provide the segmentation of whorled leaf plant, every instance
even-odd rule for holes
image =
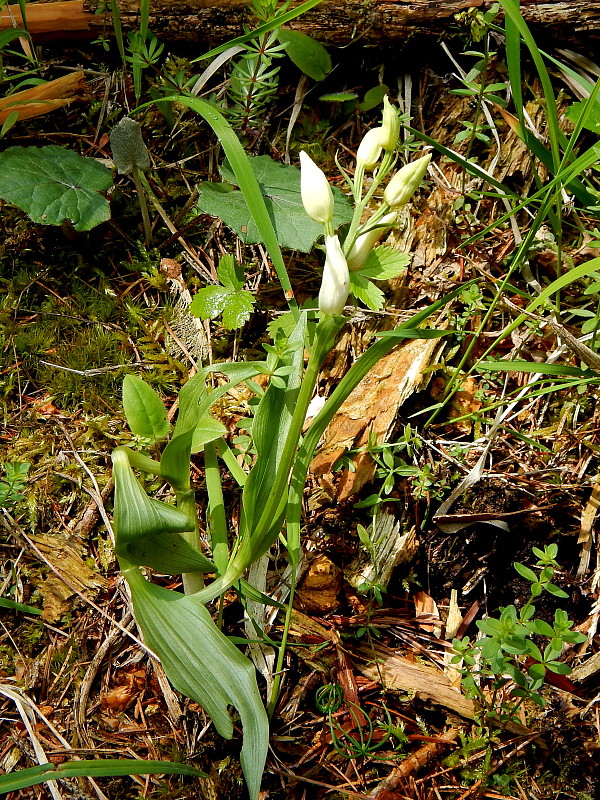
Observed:
[[[306,414],[324,362],[340,329],[349,321],[342,313],[352,285],[346,260],[362,235],[390,225],[389,212],[408,200],[423,177],[429,157],[403,169],[390,181],[381,207],[366,224],[360,221],[373,193],[370,187],[363,197],[364,170],[375,170],[371,184],[379,185],[394,167],[393,151],[398,135],[397,116],[386,106],[384,121],[369,161],[359,163],[355,180],[349,182],[358,209],[342,245],[332,225],[333,210],[326,178],[313,163],[303,163],[302,196],[308,214],[322,223],[328,257],[317,311],[301,311],[295,302],[275,233],[244,149],[220,113],[199,98],[177,98],[199,112],[215,130],[276,268],[290,306],[290,325],[278,328],[264,360],[251,363],[220,363],[203,368],[180,391],[177,419],[172,431],[164,404],[155,392],[139,378],[128,375],[123,388],[124,409],[131,431],[150,448],[166,441],[158,460],[141,451],[119,446],[113,453],[116,550],[122,571],[130,587],[135,616],[147,644],[156,652],[175,688],[203,705],[221,735],[230,739],[234,728],[227,706],[237,709],[243,729],[241,763],[251,798],[257,799],[268,747],[269,724],[252,663],[216,625],[206,605],[233,587],[240,595],[271,602],[243,580],[247,569],[281,537],[287,547],[292,566],[297,564],[300,551],[301,500],[312,455],[327,424],[353,389],[382,356],[404,338],[428,338],[446,333],[420,327],[428,318],[446,305],[464,286],[420,312],[394,330],[384,333],[354,364],[305,431]],[[255,457],[248,474],[242,470],[225,441],[223,426],[209,415],[212,404],[232,388],[261,374],[268,380],[257,406],[251,428]],[[210,547],[203,551],[190,472],[190,456],[202,452],[204,457],[208,503],[206,525]],[[226,466],[241,487],[241,505],[237,527],[228,521],[221,484],[221,466]],[[160,477],[169,484],[174,503],[150,498],[133,470]],[[141,566],[183,575],[184,594],[154,585],[141,570]],[[207,380],[215,371],[227,377],[225,383],[211,389]],[[291,601],[276,669],[281,670]],[[278,686],[277,680],[269,708],[273,710]],[[376,170],[376,161],[384,151],[382,165]],[[372,248],[379,236],[367,237]],[[366,253],[359,261],[370,264]],[[215,576],[205,584],[205,575]]]

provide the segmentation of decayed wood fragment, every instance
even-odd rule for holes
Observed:
[[[399,407],[411,394],[422,389],[431,375],[424,370],[443,346],[439,339],[416,339],[398,346],[380,360],[358,385],[339,409],[327,429],[323,444],[311,464],[310,470],[313,475],[322,475],[331,471],[336,461],[349,449],[366,448],[370,435],[378,445],[385,441],[394,421]],[[355,471],[344,470],[337,488],[338,499],[344,500],[361,489],[374,475],[376,464],[366,451],[353,457]]]
[[[62,77],[0,99],[0,125],[4,122],[11,113],[17,110],[19,120],[25,120],[45,114],[69,104],[74,100],[82,96],[85,88],[84,72],[80,71],[68,74]]]
[[[404,42],[413,34],[434,36],[447,35],[455,26],[455,15],[472,9],[486,11],[494,4],[486,0],[366,0],[326,0],[288,26],[302,31],[324,42],[335,45],[345,45],[356,39],[369,43],[390,42]],[[253,24],[246,0],[152,0],[150,27],[157,36],[165,41],[206,41],[213,45],[242,34],[244,24]],[[557,38],[578,42],[583,38],[598,38],[600,34],[600,0],[525,0],[521,6],[523,16],[532,29]],[[96,14],[101,0],[68,0],[64,2],[27,4],[29,30],[34,37],[65,38],[78,34],[95,35],[112,27],[111,13]],[[125,30],[138,28],[138,2],[134,0],[119,0],[121,22]],[[12,26],[12,19],[5,9],[0,15],[0,30]],[[12,5],[11,9],[18,25],[21,21],[18,5]]]
[[[466,718],[474,718],[476,711],[474,703],[454,687],[446,675],[435,667],[412,661],[382,645],[377,645],[372,648],[365,647],[360,649],[360,655],[366,662],[357,664],[359,671],[372,680],[380,680],[386,689],[407,692],[415,692],[418,697],[444,707]]]

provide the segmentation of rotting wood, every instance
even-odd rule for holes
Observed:
[[[415,33],[430,36],[448,35],[455,28],[455,14],[473,9],[486,11],[494,4],[485,0],[326,0],[288,26],[306,33],[328,44],[344,46],[357,39],[367,43],[404,42]],[[162,41],[206,41],[212,46],[244,33],[243,24],[252,24],[246,0],[167,0],[153,0],[149,27]],[[600,0],[527,0],[520,7],[525,20],[535,30],[564,41],[579,41],[583,38],[598,38],[600,34]],[[68,0],[64,2],[27,4],[28,27],[34,38],[64,39],[77,35],[97,35],[111,30],[112,22],[108,12],[98,14],[99,0]],[[119,0],[121,22],[125,30],[138,28],[138,3],[133,0]],[[0,12],[0,31],[12,26],[11,12],[18,25],[22,22],[18,4]]]
[[[31,88],[0,99],[0,124],[4,123],[11,113],[17,112],[19,120],[24,120],[43,115],[57,109],[65,106],[77,99],[82,99],[85,89],[84,71],[70,73],[55,80],[40,84]]]

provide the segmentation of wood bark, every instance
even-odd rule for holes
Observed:
[[[487,0],[324,0],[321,4],[291,23],[289,27],[306,33],[328,44],[342,46],[358,40],[368,43],[404,42],[414,34],[437,37],[459,31],[454,15],[471,9],[486,10],[493,4]],[[243,33],[243,23],[253,25],[253,20],[248,13],[246,0],[151,0],[150,29],[165,42],[184,41],[205,43],[212,46]],[[522,0],[521,7],[524,18],[534,31],[564,41],[600,38],[600,0]],[[100,0],[68,0],[54,3],[32,3],[27,6],[28,22],[32,36],[39,38],[66,38],[77,35],[96,35],[111,28],[111,16],[107,13],[95,14]],[[121,20],[125,30],[137,28],[139,3],[135,0],[119,0]],[[22,21],[17,4],[0,11],[0,31]]]

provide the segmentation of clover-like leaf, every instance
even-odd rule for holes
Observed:
[[[235,290],[222,286],[208,286],[198,290],[189,308],[190,313],[203,319],[213,319],[221,314],[223,327],[231,330],[241,328],[251,315],[255,300],[252,294],[246,290]]]
[[[107,190],[113,183],[111,171],[94,159],[81,156],[74,152],[55,145],[43,147],[12,147],[0,154],[0,197],[22,209],[36,224],[59,225],[66,220],[70,220],[76,230],[85,231],[111,218],[108,200],[99,193]]]

